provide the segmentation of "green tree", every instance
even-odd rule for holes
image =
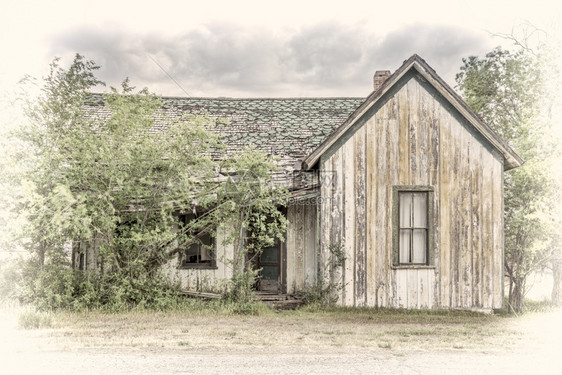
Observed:
[[[255,268],[255,262],[264,248],[274,245],[275,238],[282,241],[286,230],[286,219],[279,207],[285,206],[290,196],[287,189],[274,184],[272,178],[277,169],[272,159],[263,152],[247,147],[238,157],[228,162],[228,168],[237,172],[221,186],[218,199],[225,208],[218,214],[230,219],[232,229],[226,241],[234,246],[234,256],[231,262],[233,273],[233,277],[229,292],[230,299],[238,302],[249,304],[253,296],[253,287],[258,276],[259,270]]]
[[[544,103],[547,99],[545,87],[545,75],[540,63],[540,57],[523,48],[514,53],[497,47],[483,58],[472,56],[463,60],[463,65],[456,77],[457,84],[468,104],[527,161],[523,166],[507,172],[505,178],[505,273],[509,281],[508,309],[512,312],[521,312],[527,277],[533,272],[546,265],[551,253],[545,245],[546,235],[545,215],[552,205],[550,194],[552,190],[553,181],[549,172],[548,162],[552,149],[544,137],[544,129],[547,125],[543,116]]]
[[[233,224],[231,233],[247,233],[250,226],[257,227],[258,249],[284,230],[283,217],[275,214],[278,205],[284,202],[275,199],[282,191],[270,186],[274,162],[255,150],[248,150],[224,159],[212,158],[223,149],[217,135],[211,132],[214,121],[206,117],[189,116],[179,119],[162,119],[161,101],[145,89],[136,93],[125,79],[121,89],[102,96],[90,94],[91,90],[102,83],[95,76],[98,65],[77,55],[68,70],[61,68],[57,59],[53,62],[39,98],[27,103],[28,122],[18,135],[25,145],[21,155],[28,167],[21,180],[23,194],[22,209],[28,224],[26,231],[31,237],[30,246],[40,271],[27,274],[45,283],[56,284],[58,297],[44,296],[47,305],[66,306],[92,292],[95,304],[133,305],[146,303],[147,288],[158,278],[159,266],[174,254],[174,250],[198,240],[198,233],[212,227]],[[197,208],[209,212],[187,227],[178,229],[178,213],[189,212]],[[237,234],[228,239],[239,245],[236,253],[241,260],[252,246]],[[75,268],[82,269],[74,280],[68,276],[71,243]],[[260,227],[260,220],[267,216],[271,222]],[[227,170],[225,182],[220,172]],[[236,277],[246,272],[242,266]],[[231,178],[237,178],[235,183],[228,184]]]

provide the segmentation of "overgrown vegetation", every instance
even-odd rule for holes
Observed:
[[[227,264],[233,269],[233,278],[225,291],[232,301],[240,304],[240,312],[255,312],[251,291],[257,275],[248,258],[248,254],[258,255],[264,246],[268,246],[285,231],[285,219],[277,208],[286,203],[287,191],[270,183],[276,162],[262,152],[249,147],[237,153],[226,153],[217,135],[210,131],[217,120],[201,116],[168,119],[161,110],[162,102],[147,90],[135,91],[126,79],[120,88],[102,96],[89,93],[103,83],[94,76],[99,66],[77,54],[69,69],[62,68],[57,59],[52,63],[50,72],[41,85],[41,95],[31,100],[24,94],[23,99],[27,120],[15,137],[19,146],[14,156],[20,166],[18,173],[11,176],[13,185],[17,185],[19,209],[25,222],[26,246],[30,254],[22,269],[17,298],[43,309],[99,309],[121,310],[135,307],[161,310],[177,306],[179,299],[176,287],[160,274],[162,264],[179,255],[191,244],[200,243],[202,233],[216,234],[218,228],[227,228],[225,243],[234,246],[234,259]],[[179,215],[198,213],[189,223],[179,224]]]
[[[116,272],[112,272],[104,274],[98,272],[87,275],[84,271],[73,269],[63,263],[55,263],[50,260],[40,269],[35,258],[24,263],[24,270],[19,288],[18,298],[21,302],[32,304],[40,311],[47,311],[55,309],[85,310],[90,309],[104,309],[112,311],[121,311],[136,308],[140,309],[165,310],[179,307],[183,302],[177,287],[170,285],[168,280],[157,274],[153,274],[149,277],[142,275],[135,277]]]
[[[270,180],[275,170],[274,165],[263,152],[249,149],[245,149],[238,157],[227,164],[228,168],[237,172],[221,185],[218,196],[218,200],[222,205],[222,209],[215,218],[215,222],[219,223],[223,220],[227,220],[230,224],[230,230],[224,242],[233,246],[233,259],[224,260],[232,267],[233,276],[225,294],[226,299],[239,305],[240,313],[255,313],[257,308],[254,299],[254,287],[259,276],[259,270],[255,265],[264,248],[272,246],[276,240],[282,241],[286,230],[287,220],[279,208],[287,203],[289,196],[287,189],[276,188]]]
[[[326,245],[328,251],[328,255],[319,269],[319,274],[316,283],[304,290],[305,299],[310,308],[323,308],[332,307],[338,302],[340,292],[344,286],[342,282],[342,277],[340,274],[338,279],[334,279],[332,275],[338,275],[337,270],[344,267],[346,258],[344,244],[341,242],[333,242]]]

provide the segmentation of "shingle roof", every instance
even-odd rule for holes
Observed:
[[[205,115],[218,120],[212,130],[217,133],[230,150],[240,149],[251,144],[261,150],[281,158],[282,173],[285,179],[291,175],[296,161],[304,159],[313,150],[335,129],[344,122],[366,98],[219,98],[163,97],[162,113],[156,117],[156,127],[163,126],[165,117],[173,119],[188,114]],[[109,117],[108,109],[104,107],[101,94],[92,94],[87,104],[101,119]]]
[[[361,104],[365,98],[302,98],[258,99],[240,99],[220,98],[216,99],[196,98],[164,98],[164,107],[167,111],[186,113],[206,114],[212,117],[228,119],[228,123],[217,122],[216,130],[227,145],[240,146],[252,144],[258,148],[272,154],[300,158],[306,156],[317,146]]]

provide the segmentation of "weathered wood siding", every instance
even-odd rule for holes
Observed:
[[[329,244],[343,242],[346,258],[343,267],[329,267],[329,280],[342,285],[339,301],[344,305],[419,308],[449,307],[454,308],[496,308],[502,305],[503,209],[503,162],[501,156],[479,136],[463,118],[423,80],[413,75],[402,81],[353,127],[320,160],[321,173],[329,174],[332,178],[322,179],[320,213],[320,237],[321,259],[329,259]],[[432,267],[392,267],[392,187],[396,185],[428,185],[434,187],[434,238]]]
[[[226,235],[225,228],[220,228],[217,233],[216,244],[216,268],[211,269],[185,268],[178,268],[179,264],[179,257],[175,258],[163,266],[163,271],[171,281],[180,285],[182,289],[189,290],[207,292],[221,291],[227,281],[232,278],[232,267],[229,261],[233,259],[233,245],[226,245],[223,243]]]
[[[316,281],[318,260],[317,259],[317,198],[302,200],[293,203],[288,206],[287,210],[288,228],[287,226],[286,252],[285,271],[286,278],[283,282],[286,288],[286,293],[293,293],[304,290],[308,286],[313,285]],[[283,262],[281,267],[284,267]]]

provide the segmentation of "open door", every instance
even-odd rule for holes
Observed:
[[[257,289],[260,291],[277,293],[281,291],[281,244],[277,239],[273,246],[264,248],[258,260],[257,265],[258,269],[261,269],[260,276]]]

